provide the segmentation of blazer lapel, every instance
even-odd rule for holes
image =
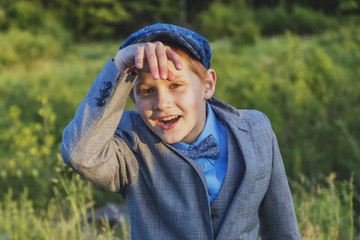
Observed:
[[[248,123],[241,119],[237,121],[230,121],[229,127],[234,134],[234,136],[237,142],[234,144],[237,144],[242,154],[245,165],[245,172],[244,177],[235,198],[241,201],[246,201],[247,196],[243,193],[247,193],[251,188],[257,175],[258,160],[254,145],[253,137],[250,130],[245,131],[244,129],[245,124],[249,130],[249,128]]]
[[[217,99],[213,98],[208,101],[212,106],[214,111],[218,118],[226,124],[228,129],[232,132],[237,142],[232,144],[237,144],[243,156],[245,164],[245,174],[238,192],[236,196],[240,201],[246,200],[246,196],[242,193],[248,192],[251,187],[254,180],[258,174],[259,168],[259,163],[261,163],[258,158],[254,144],[255,142],[252,134],[251,127],[248,121],[243,118],[241,110],[240,111],[229,105]]]
[[[252,189],[260,170],[262,172],[261,166],[256,149],[254,145],[253,137],[250,124],[242,117],[241,111],[232,112],[224,111],[215,107],[212,108],[222,122],[223,121],[227,125],[227,129],[232,132],[236,142],[231,143],[237,145],[242,155],[245,166],[245,171],[244,176],[231,204],[230,205],[218,235],[216,239],[225,239],[222,237],[227,236],[227,232],[231,231],[232,226],[235,221],[242,217],[238,214],[247,214],[250,209],[249,204],[251,201],[248,194]],[[236,156],[228,156],[236,160],[239,158]]]

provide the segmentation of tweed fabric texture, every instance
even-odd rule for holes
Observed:
[[[226,229],[223,224],[223,222],[228,213],[235,195],[240,186],[242,180],[244,175],[245,170],[245,166],[243,158],[239,148],[236,146],[240,146],[237,144],[229,144],[228,149],[228,165],[225,179],[219,193],[216,198],[211,204],[211,214],[213,230],[215,240],[219,233],[221,238],[222,233],[220,233],[221,228]],[[237,141],[236,137],[232,133],[227,125],[228,132],[227,137],[229,143],[236,143]],[[241,226],[237,229],[241,232]]]
[[[123,110],[128,96],[136,77],[119,72],[110,59],[92,85],[87,95],[80,105],[73,120],[64,130],[61,151],[64,162],[89,180],[105,188],[118,193],[126,200],[130,215],[131,239],[196,239],[205,240],[258,239],[258,231],[259,227],[262,239],[300,239],[298,227],[291,195],[276,138],[265,115],[255,110],[238,110],[223,102],[214,98],[210,99],[209,103],[216,116],[224,122],[233,138],[229,143],[229,161],[241,161],[236,163],[241,171],[243,161],[245,172],[237,171],[228,172],[224,184],[221,189],[219,199],[215,199],[213,207],[209,203],[205,177],[199,164],[182,154],[170,145],[163,142],[147,128],[138,112]],[[98,106],[96,102],[99,92],[107,81],[111,82],[110,95],[104,105]],[[216,209],[222,212],[221,220],[217,222],[210,217]]]

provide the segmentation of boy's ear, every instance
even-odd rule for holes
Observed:
[[[206,77],[204,85],[205,90],[204,97],[206,100],[210,99],[213,95],[215,91],[216,79],[216,73],[214,69],[208,69],[206,75]]]

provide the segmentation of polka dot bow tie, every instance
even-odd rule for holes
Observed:
[[[214,136],[211,134],[206,138],[197,146],[187,151],[188,150],[180,150],[181,153],[192,159],[205,158],[218,159],[220,156],[220,150],[216,140]]]

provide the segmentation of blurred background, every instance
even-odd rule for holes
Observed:
[[[129,225],[126,221],[113,224],[107,219],[88,221],[88,215],[107,203],[126,204],[118,195],[104,191],[80,177],[62,163],[59,148],[63,129],[72,119],[78,106],[95,78],[110,57],[114,57],[120,44],[128,35],[145,26],[160,22],[172,23],[192,29],[209,39],[213,52],[212,66],[218,74],[216,96],[238,108],[258,109],[268,116],[277,135],[293,196],[300,229],[303,239],[360,239],[360,17],[360,0],[288,0],[197,0],[136,0],[1,0],[0,5],[0,239],[129,239]],[[129,102],[127,108],[133,108]]]

